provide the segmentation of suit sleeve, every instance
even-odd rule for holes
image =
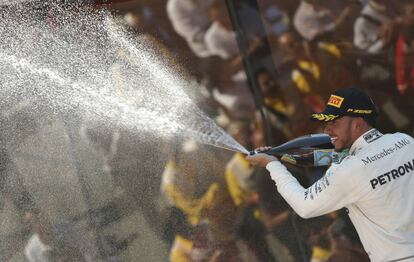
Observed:
[[[310,218],[323,215],[335,211],[344,207],[355,201],[361,193],[357,183],[356,178],[357,170],[353,171],[348,166],[346,170],[338,165],[333,165],[329,168],[324,176],[308,188],[302,187],[286,168],[283,164],[278,161],[273,161],[267,165],[267,169],[270,173],[272,179],[276,184],[278,191],[287,202],[295,211],[298,215],[304,218]],[[351,186],[350,183],[356,183]]]

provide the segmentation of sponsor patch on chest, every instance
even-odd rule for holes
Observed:
[[[383,174],[378,176],[375,178],[370,180],[370,182],[372,189],[376,189],[378,186],[382,186],[392,181],[400,178],[406,175],[407,175],[411,174],[414,170],[414,158],[413,160],[405,163]]]
[[[360,160],[366,165],[370,164],[372,163],[383,158],[389,157],[390,156],[394,153],[410,144],[410,141],[407,139],[404,139],[397,141],[394,145],[387,148],[384,148],[380,151],[379,151],[375,154],[370,155]]]

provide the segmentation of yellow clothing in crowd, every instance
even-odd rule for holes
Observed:
[[[225,186],[215,182],[208,186],[207,190],[200,198],[196,198],[194,194],[195,190],[191,184],[197,180],[197,174],[184,174],[179,171],[173,161],[168,162],[163,174],[162,183],[162,190],[165,196],[171,204],[183,211],[186,215],[188,221],[194,226],[207,219],[211,231],[218,241],[231,241],[234,237],[232,233],[237,224],[235,220],[237,208],[241,206],[250,198],[252,194],[248,189],[247,181],[253,172],[253,168],[249,164],[244,158],[243,154],[235,154],[226,167],[224,176],[225,178]],[[192,261],[192,252],[194,249],[194,242],[181,236],[177,235],[170,253],[170,261],[175,262],[183,262]]]
[[[331,252],[328,250],[317,246],[313,246],[312,249],[312,251],[311,262],[324,262],[328,261],[329,257],[331,256]]]
[[[245,159],[244,154],[236,153],[227,165],[226,168],[225,175],[227,187],[235,205],[239,206],[243,203],[247,202],[252,196],[252,192],[248,191],[248,180],[251,176],[254,170],[254,168],[250,166],[249,162]]]
[[[219,185],[216,183],[211,184],[204,195],[200,198],[196,198],[195,194],[197,181],[196,174],[190,174],[178,171],[173,161],[169,161],[164,171],[162,181],[162,189],[164,194],[170,203],[178,208],[186,214],[188,222],[193,226],[198,224],[201,219],[202,211],[208,209],[209,205],[213,202],[215,192],[218,190]]]

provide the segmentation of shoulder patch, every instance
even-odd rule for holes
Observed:
[[[363,135],[364,140],[368,143],[370,143],[376,140],[382,136],[382,135],[378,130],[374,129],[370,131],[367,134]]]

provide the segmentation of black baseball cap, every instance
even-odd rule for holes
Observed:
[[[353,87],[350,88],[340,89],[330,96],[324,111],[319,113],[312,114],[311,118],[312,120],[323,121],[327,122],[332,121],[341,117],[346,116],[357,117],[361,117],[371,119],[375,119],[378,115],[377,109],[372,100],[364,91],[359,88]]]

